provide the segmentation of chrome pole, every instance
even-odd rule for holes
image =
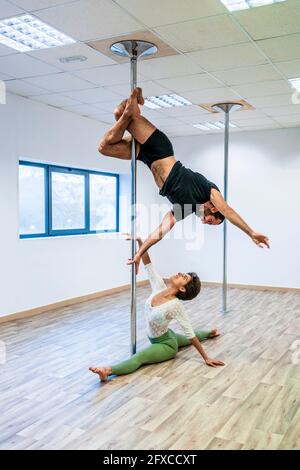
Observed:
[[[223,314],[228,312],[227,307],[227,221],[225,218],[223,229],[223,274],[222,297],[222,306],[221,310]],[[225,112],[225,134],[224,157],[224,198],[227,203],[228,197],[228,160],[229,138],[229,109],[227,108]]]
[[[139,57],[149,57],[155,54],[158,50],[156,46],[150,42],[132,39],[134,40],[126,40],[115,43],[110,46],[111,51],[117,55],[122,57],[126,57],[130,59],[130,72],[131,92],[137,85],[137,61]],[[132,138],[131,157],[131,258],[134,259],[136,255],[136,197],[137,193],[136,174],[136,143],[134,138]],[[131,305],[130,309],[131,321],[131,353],[136,354],[136,271],[135,264],[131,264]]]
[[[131,259],[133,260],[136,255],[136,165],[136,143],[134,138],[132,138],[131,155]],[[132,354],[136,354],[136,269],[135,264],[131,264],[131,309],[130,307],[131,314],[131,350]],[[130,60],[131,66],[131,92],[136,87],[137,81],[137,51],[133,48],[133,53]]]
[[[230,111],[234,109],[238,110],[239,109],[243,108],[243,105],[238,103],[229,102],[227,103],[217,103],[211,107],[218,112],[223,111],[225,114],[225,128],[224,151],[224,199],[227,203],[228,197],[228,177],[229,155],[229,138],[230,116]],[[223,269],[222,296],[222,300],[221,313],[225,314],[229,312],[227,302],[228,283],[227,280],[227,222],[225,218],[223,225]]]

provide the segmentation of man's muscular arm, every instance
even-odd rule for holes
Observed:
[[[213,188],[211,191],[211,197],[210,199],[215,208],[224,215],[225,218],[229,220],[232,224],[236,226],[246,233],[253,241],[256,244],[261,247],[268,246],[266,247],[270,248],[269,242],[269,238],[262,234],[255,232],[242,218],[236,211],[229,206],[222,196],[220,192]]]

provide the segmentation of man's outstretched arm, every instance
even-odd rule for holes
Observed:
[[[226,219],[246,233],[253,241],[256,244],[261,247],[266,246],[270,249],[269,238],[262,234],[255,232],[242,218],[235,210],[230,207],[224,199],[219,191],[212,189],[211,194],[211,201],[217,210],[223,214]]]
[[[175,226],[176,220],[172,211],[169,211],[164,217],[161,223],[158,228],[153,231],[147,239],[143,242],[135,256],[134,260],[129,260],[128,264],[132,264],[135,263],[136,267],[136,274],[138,274],[139,265],[141,258],[149,249],[151,247],[157,243]]]

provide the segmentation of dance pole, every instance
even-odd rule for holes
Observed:
[[[230,116],[230,111],[234,110],[238,110],[244,107],[242,104],[228,102],[226,103],[218,103],[212,106],[213,109],[219,112],[221,111],[225,113],[225,127],[224,150],[224,198],[227,203],[228,197],[228,168],[229,146],[229,138]],[[226,218],[223,223],[223,272],[222,295],[222,302],[221,311],[224,315],[229,312],[227,305],[227,223]]]
[[[129,58],[131,67],[130,73],[131,91],[137,86],[137,62],[138,58],[151,56],[157,52],[157,47],[150,42],[138,40],[125,40],[120,42],[115,43],[110,46],[111,51],[119,56]],[[134,259],[136,254],[136,146],[135,139],[132,137],[131,158],[131,258]],[[131,264],[131,353],[136,354],[136,273],[135,264]]]

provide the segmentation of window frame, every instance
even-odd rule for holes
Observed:
[[[23,234],[19,233],[19,239],[34,238],[39,238],[74,235],[84,235],[102,233],[119,233],[119,209],[120,203],[119,199],[120,189],[120,179],[119,174],[93,170],[87,170],[83,169],[57,165],[48,164],[37,162],[33,162],[26,160],[19,160],[18,168],[22,165],[27,166],[40,167],[44,169],[44,186],[45,208],[44,216],[45,220],[45,233]],[[84,197],[85,227],[80,229],[58,229],[52,230],[52,180],[51,176],[53,172],[57,172],[78,174],[84,176]],[[116,214],[115,229],[99,230],[90,230],[90,175],[92,174],[114,177],[116,181]]]

